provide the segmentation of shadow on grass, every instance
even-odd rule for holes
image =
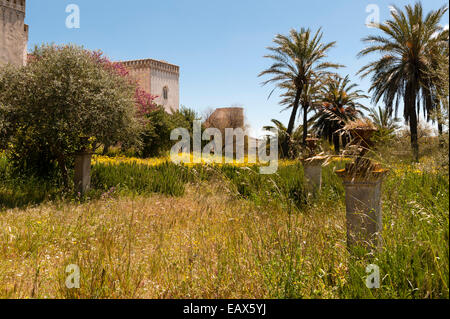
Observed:
[[[36,181],[19,184],[19,183],[9,181],[0,184],[0,211],[7,209],[22,208],[43,203],[43,202],[57,198],[59,194],[61,194],[62,190],[58,189],[54,186],[44,181]]]

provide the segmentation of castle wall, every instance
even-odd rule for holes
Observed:
[[[179,110],[179,78],[178,74],[158,69],[151,69],[151,94],[159,97],[154,101],[159,105],[164,106],[165,110],[170,113]],[[164,89],[167,88],[167,100],[164,96]]]
[[[135,68],[131,67],[128,67],[129,73],[134,79],[138,81],[139,86],[145,91],[149,93],[151,93],[151,84],[150,67],[148,66],[143,66]]]
[[[137,80],[142,89],[151,94],[157,96],[156,103],[163,106],[167,112],[171,113],[175,111],[179,110],[179,67],[162,61],[158,61],[150,59],[145,60],[125,61],[121,62],[126,66],[129,71],[131,76]],[[164,92],[166,88],[167,94],[166,99]]]
[[[0,65],[10,63],[17,65],[24,65],[26,61],[26,50],[28,38],[28,26],[24,24],[25,14],[25,0],[0,0]]]

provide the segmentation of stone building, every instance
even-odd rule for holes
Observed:
[[[124,65],[129,69],[131,75],[137,79],[141,87],[147,92],[158,97],[155,102],[159,105],[163,106],[167,112],[173,112],[179,110],[179,67],[166,62],[149,59],[144,60],[124,61]],[[27,57],[28,27],[24,22],[25,18],[26,0],[0,0],[0,66],[9,63],[17,65],[25,65]]]
[[[0,0],[0,65],[9,63],[17,65],[24,65],[26,62],[27,55],[26,51],[28,39],[28,26],[24,22],[25,16],[26,0]]]
[[[245,127],[244,113],[244,109],[239,107],[230,107],[228,108],[217,108],[209,117],[206,121],[205,124],[206,127],[213,127],[222,130],[226,128],[234,128],[232,129],[240,128],[244,129]]]
[[[219,108],[215,109],[213,113],[206,119],[205,124],[205,128],[216,128],[221,132],[222,136],[222,146],[225,151],[227,147],[231,147],[236,155],[236,151],[242,149],[247,152],[248,148],[248,136],[246,136],[245,128],[245,124],[244,109],[239,107],[228,107],[226,108]],[[243,139],[239,139],[233,136],[233,140],[228,140],[233,143],[227,144],[226,133],[226,129],[242,129],[244,134]]]
[[[122,61],[129,71],[131,76],[133,76],[138,82],[142,89],[149,93],[158,97],[155,101],[158,105],[162,105],[167,112],[171,113],[179,110],[179,66],[174,65],[163,61],[159,61],[151,59],[147,59],[143,60]]]

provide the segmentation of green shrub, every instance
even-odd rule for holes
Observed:
[[[183,107],[178,111],[172,114],[167,113],[163,107],[159,106],[156,110],[151,112],[147,116],[148,120],[143,136],[143,147],[140,155],[145,158],[150,157],[156,157],[167,153],[175,143],[170,140],[171,131],[177,128],[185,128],[192,134],[193,121],[199,117],[193,110]]]
[[[225,165],[218,168],[218,171],[225,176],[228,181],[235,187],[237,192],[243,197],[251,200],[260,205],[277,202],[284,204],[291,202],[300,207],[306,203],[306,194],[304,186],[303,171],[303,167],[299,164],[285,167],[280,167],[277,173],[272,175],[264,175],[259,173],[259,167],[255,166],[250,168],[242,168],[230,165]]]
[[[74,153],[89,144],[110,144],[118,141],[131,145],[139,144],[141,127],[135,102],[136,84],[120,74],[120,70],[106,63],[100,53],[88,51],[81,47],[70,45],[65,46],[45,45],[36,48],[31,54],[32,58],[25,67],[17,67],[10,65],[0,69],[0,148],[6,148],[12,165],[16,166],[20,172],[47,178],[52,177],[57,167],[66,189],[69,185],[70,169],[73,163]]]
[[[160,193],[172,196],[180,196],[184,194],[184,185],[188,179],[186,169],[168,162],[154,167],[135,164],[126,164],[122,163],[118,165],[98,164],[93,167],[92,174],[92,187],[97,190],[106,191],[116,188],[120,191],[141,194]]]

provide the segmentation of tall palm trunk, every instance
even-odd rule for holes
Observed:
[[[413,158],[415,162],[419,162],[419,151],[418,140],[417,127],[418,125],[416,112],[415,111],[411,114],[410,119],[410,123],[411,139],[411,143],[413,154]]]
[[[284,143],[283,148],[283,153],[288,157],[290,140],[295,124],[295,120],[297,115],[300,99],[302,93],[302,89],[300,88],[301,89],[297,89],[292,111],[287,129],[286,133],[288,135]]]
[[[335,154],[339,155],[340,151],[340,141],[339,134],[335,132],[334,134],[333,132],[333,142],[335,150]]]
[[[303,105],[303,138],[302,142],[304,147],[306,147],[306,142],[308,131],[307,122],[308,124],[307,116],[307,112],[309,107],[308,103],[305,103],[305,105]]]
[[[411,137],[411,144],[413,155],[413,159],[415,162],[419,162],[419,153],[418,136],[417,131],[418,133],[418,122],[416,108],[416,92],[414,83],[409,83],[406,88],[405,97],[405,106],[403,106],[409,110],[409,121]]]
[[[437,119],[438,127],[438,131],[439,147],[442,148],[444,147],[443,134],[443,129],[442,116],[440,106],[438,106],[438,114]]]

